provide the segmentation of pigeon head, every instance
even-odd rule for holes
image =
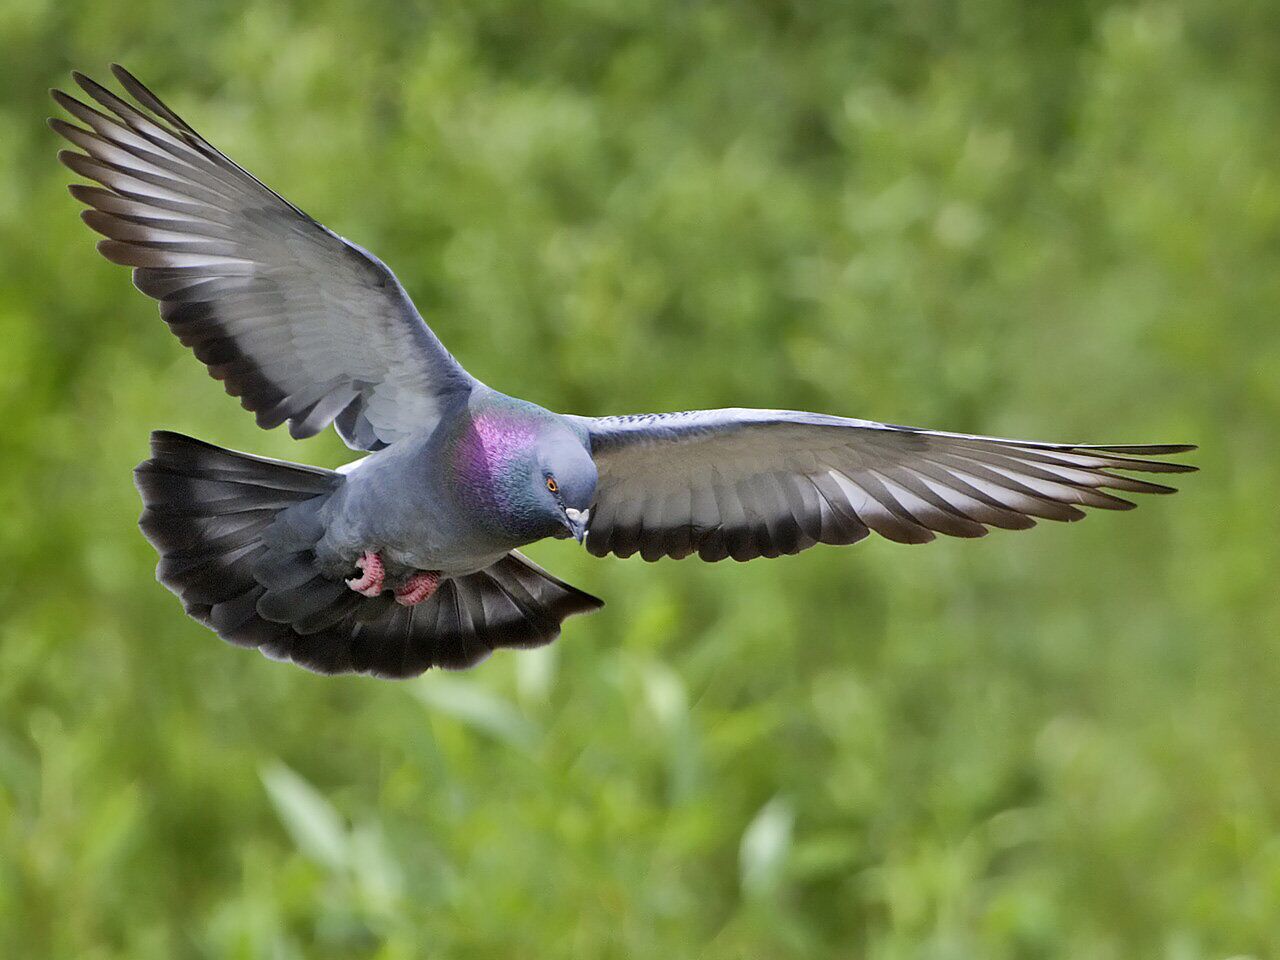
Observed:
[[[569,537],[583,541],[596,488],[597,470],[584,441],[564,420],[536,406],[520,403],[475,412],[454,447],[461,498],[502,534],[521,544],[546,537]]]
[[[563,424],[555,424],[543,431],[542,442],[538,444],[526,488],[538,503],[542,513],[549,521],[552,517],[579,542],[583,541],[597,482],[597,469],[589,452],[575,433]]]

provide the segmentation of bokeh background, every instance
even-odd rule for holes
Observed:
[[[1280,5],[1242,0],[1172,2],[519,0],[214,3],[0,1],[0,954],[84,960],[406,958],[1208,958],[1280,956],[1280,448]],[[351,457],[331,434],[300,444],[260,430],[175,342],[122,270],[99,259],[55,160],[46,87],[122,60],[216,143],[305,209],[388,260],[446,343],[480,379],[565,412],[609,413],[727,405],[804,408],[963,431],[1059,440],[1199,442],[1201,472],[1134,513],[917,548],[876,541],[750,565],[593,560],[569,542],[540,545],[532,556],[610,603],[539,653],[500,653],[476,670],[400,683],[322,678],[219,643],[154,582],[130,476],[152,428],[169,427],[239,449],[331,466]]]

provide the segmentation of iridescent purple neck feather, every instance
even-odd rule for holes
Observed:
[[[517,544],[563,534],[565,506],[585,510],[593,499],[597,472],[582,439],[564,419],[534,405],[504,397],[475,409],[462,421],[448,444],[448,462],[458,502],[476,522]],[[548,478],[555,478],[554,490],[547,485]]]

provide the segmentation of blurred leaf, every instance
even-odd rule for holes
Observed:
[[[461,679],[435,672],[411,683],[412,692],[431,712],[445,715],[459,721],[468,727],[511,745],[528,749],[536,742],[537,731],[533,724],[521,714],[516,707],[487,688],[479,681]]]
[[[640,675],[647,704],[657,722],[671,732],[687,724],[688,702],[687,693],[680,677],[669,667],[657,661],[646,661],[640,665]]]
[[[781,885],[788,856],[791,848],[795,813],[789,802],[781,797],[775,797],[759,810],[742,835],[739,851],[741,885],[745,896],[761,898],[773,895]]]
[[[526,650],[515,662],[517,690],[521,701],[527,704],[542,703],[547,700],[555,681],[558,664],[558,647],[553,644]]]
[[[388,847],[381,828],[375,823],[366,823],[355,828],[351,834],[349,846],[349,858],[352,871],[362,895],[373,910],[391,915],[398,905],[403,893],[403,872]]]
[[[282,823],[301,851],[316,862],[336,872],[344,869],[348,862],[348,837],[343,819],[325,797],[298,774],[279,762],[262,767],[260,774],[262,781]]]

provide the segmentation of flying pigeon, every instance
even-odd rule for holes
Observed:
[[[1036,518],[1076,521],[1087,507],[1128,510],[1134,503],[1106,491],[1171,494],[1173,488],[1115,472],[1180,473],[1195,468],[1158,458],[1195,449],[1185,444],[1094,445],[1030,442],[957,434],[788,410],[726,409],[594,418],[559,414],[485,386],[465,371],[431,331],[390,269],[372,254],[332,232],[221,153],[126,70],[112,67],[131,103],[78,72],[73,78],[96,107],[55,89],[51,96],[83,126],[53,118],[51,127],[80,150],[60,152],[61,163],[96,185],[71,185],[106,259],[132,267],[135,286],[157,301],[169,328],[265,429],[287,423],[294,439],[315,435],[332,423],[347,445],[368,455],[337,471],[233,452],[166,430],[151,434],[151,456],[134,471],[144,505],[140,526],[160,555],[157,578],[181,599],[188,614],[230,642],[321,672],[409,677],[433,667],[468,668],[499,647],[535,647],[556,639],[566,616],[598,610],[603,601],[558,579],[523,556],[518,548],[547,537],[575,537],[593,555],[747,560],[796,553],[817,544],[852,544],[873,532],[903,544],[1032,527]]]

